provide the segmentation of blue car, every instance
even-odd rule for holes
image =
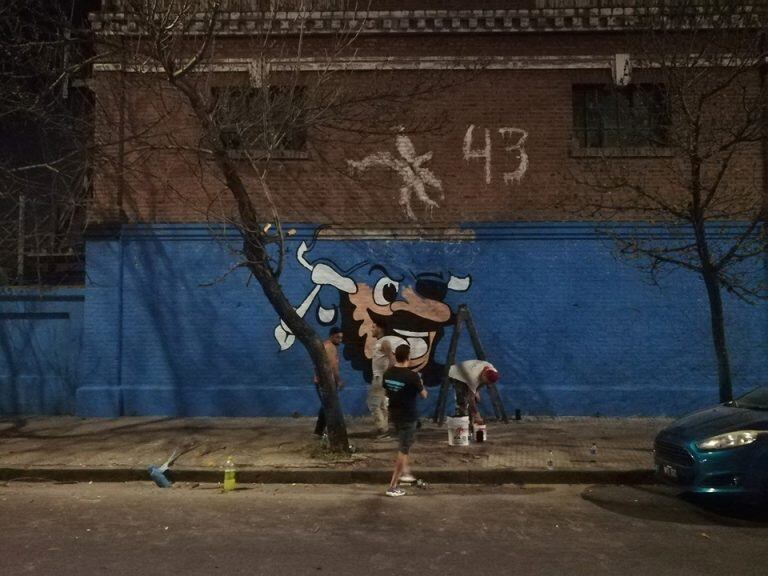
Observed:
[[[658,434],[654,444],[654,457],[657,476],[664,481],[674,484],[686,491],[697,493],[712,493],[754,497],[763,501],[768,500],[768,385],[756,389],[737,399],[710,409],[699,411],[678,419]]]

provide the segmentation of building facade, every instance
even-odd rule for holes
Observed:
[[[717,369],[707,292],[699,275],[678,266],[651,283],[646,273],[617,256],[617,234],[673,243],[692,233],[682,226],[633,207],[607,216],[588,201],[600,188],[589,176],[607,171],[639,175],[652,187],[677,193],[669,175],[681,161],[671,145],[676,123],[665,104],[664,76],[639,54],[638,7],[629,1],[602,8],[595,2],[419,2],[374,2],[364,11],[329,1],[311,11],[266,12],[259,2],[226,3],[211,28],[214,41],[191,81],[211,99],[210,118],[223,110],[283,123],[269,143],[264,129],[246,146],[250,133],[241,120],[220,133],[267,227],[277,213],[286,235],[280,286],[299,312],[322,333],[336,324],[344,329],[341,399],[347,414],[364,414],[373,321],[382,320],[411,344],[412,365],[432,384],[440,380],[458,304],[468,304],[488,356],[501,373],[500,390],[507,408],[535,414],[622,416],[676,414],[717,401]],[[66,381],[41,378],[34,401],[6,395],[3,411],[72,411],[85,416],[151,415],[219,416],[311,414],[317,403],[309,357],[240,263],[242,247],[237,208],[225,178],[205,150],[205,133],[182,96],[166,84],[156,62],[106,52],[91,79],[98,110],[95,139],[108,151],[97,167],[86,257],[86,283],[69,322],[74,338]],[[726,295],[724,305],[735,390],[742,391],[765,382],[768,322],[766,306]],[[736,153],[726,178],[743,207],[762,192],[763,158],[758,141],[749,141]],[[109,1],[90,23],[106,46],[118,40],[140,52],[140,16]],[[711,231],[715,243],[738,237],[746,223],[727,214]],[[209,19],[189,18],[190,46],[208,32]],[[33,344],[34,354],[46,357],[57,338],[49,335]],[[52,314],[39,299],[18,303],[6,304]],[[475,355],[467,339],[460,340],[457,361]],[[743,273],[765,278],[765,260]],[[760,83],[757,72],[746,75],[748,87]]]

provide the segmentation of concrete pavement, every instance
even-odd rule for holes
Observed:
[[[0,480],[25,478],[66,481],[115,481],[148,480],[147,466],[161,464],[176,448],[183,451],[168,475],[175,481],[215,482],[220,480],[222,463],[231,455],[238,466],[238,482],[293,483],[381,483],[387,481],[396,449],[395,440],[376,440],[371,432],[372,422],[367,418],[347,419],[350,440],[357,450],[347,457],[328,454],[312,433],[314,421],[310,418],[145,418],[87,419],[71,417],[0,418]],[[528,418],[508,423],[488,423],[488,442],[461,447],[447,445],[447,429],[425,420],[412,453],[413,466],[418,476],[429,482],[472,483],[642,483],[652,481],[652,446],[654,435],[670,421],[666,419],[632,418]]]
[[[0,545],[3,575],[82,576],[100,574],[133,576],[141,574],[305,576],[310,575],[422,576],[497,575],[640,576],[765,575],[768,553],[765,545],[768,523],[762,514],[698,506],[663,486],[563,485],[432,485],[426,490],[409,490],[405,498],[386,498],[383,485],[252,484],[223,495],[214,484],[179,484],[172,490],[161,490],[146,482],[60,485],[13,482],[0,486]]]

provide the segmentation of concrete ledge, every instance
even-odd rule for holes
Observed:
[[[653,470],[555,470],[551,471],[499,469],[460,469],[428,470],[417,471],[420,478],[430,483],[441,484],[610,484],[634,485],[655,483]],[[247,469],[237,471],[237,481],[244,484],[258,483],[277,484],[295,483],[302,484],[380,484],[387,483],[392,472],[388,469],[348,470],[313,469],[301,468],[297,469]],[[41,468],[0,468],[0,481],[100,482],[117,482],[150,481],[146,469],[124,468]],[[214,483],[222,480],[222,472],[217,469],[174,469],[167,474],[174,482],[199,482]]]

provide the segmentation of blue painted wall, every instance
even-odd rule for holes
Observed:
[[[75,410],[75,394],[79,379],[77,372],[80,355],[84,298],[82,289],[58,289],[42,291],[18,290],[0,290],[0,415],[50,415],[73,414]]]
[[[471,276],[471,288],[465,292],[449,292],[445,301],[454,308],[463,301],[469,305],[489,357],[501,373],[501,390],[507,409],[536,414],[605,415],[672,415],[717,402],[717,381],[705,290],[696,276],[680,271],[666,277],[661,288],[649,285],[641,272],[612,258],[610,244],[595,236],[591,224],[499,224],[466,228],[467,241],[319,240],[306,258],[313,263],[322,257],[342,272],[366,262],[351,274],[358,282],[373,276],[370,267],[378,263],[407,285],[411,276],[425,272]],[[145,414],[178,415],[263,415],[312,414],[317,406],[308,357],[298,343],[281,353],[273,333],[278,320],[256,284],[242,270],[226,275],[233,262],[237,239],[230,233],[213,233],[204,225],[126,227],[118,235],[91,239],[87,248],[88,281],[76,412],[87,417]],[[737,393],[768,381],[768,309],[765,304],[751,306],[727,298],[727,329]],[[282,284],[291,301],[298,305],[311,290],[310,272],[296,261],[294,253],[302,240],[310,241],[313,228],[304,226],[290,242]],[[348,387],[341,394],[347,414],[365,414],[365,383],[360,372],[343,360],[341,373]],[[306,317],[314,318],[319,301],[328,309],[339,304],[339,291],[326,285]],[[450,326],[436,350],[436,359],[444,358],[451,332]],[[468,340],[461,340],[459,360],[473,356]]]

